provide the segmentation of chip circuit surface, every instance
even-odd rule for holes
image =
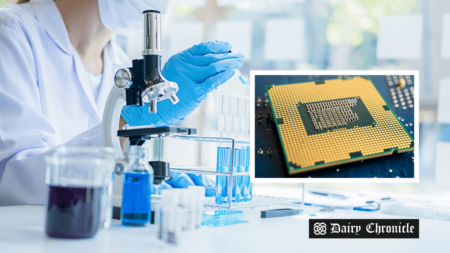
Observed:
[[[293,174],[366,159],[389,155],[395,152],[404,152],[414,150],[414,141],[396,117],[370,80],[365,77],[355,77],[348,79],[339,79],[315,82],[267,86],[266,89],[274,115],[289,173]]]

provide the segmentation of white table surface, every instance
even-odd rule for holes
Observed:
[[[93,239],[79,239],[73,240],[48,238],[44,231],[44,206],[17,206],[13,207],[0,207],[0,253],[19,252],[26,252],[67,253],[74,252],[79,253],[98,252],[130,252],[134,253],[145,252],[276,252],[350,252],[366,253],[373,252],[379,253],[390,252],[450,252],[450,222],[430,219],[420,219],[420,239],[308,239],[308,220],[306,215],[301,216],[264,219],[257,218],[263,208],[248,211],[246,215],[249,219],[248,223],[234,225],[223,227],[203,227],[192,232],[184,233],[184,241],[183,246],[172,246],[162,243],[155,238],[155,226],[136,228],[121,226],[118,221],[108,230],[101,230]],[[400,218],[400,216],[387,215],[379,212],[354,212],[347,218]]]

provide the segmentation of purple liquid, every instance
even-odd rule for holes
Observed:
[[[99,224],[100,208],[102,189],[101,187],[95,188],[68,187],[54,186],[48,186],[48,201],[46,217],[46,232],[49,237],[66,238],[86,238],[93,237],[97,232],[99,228]]]

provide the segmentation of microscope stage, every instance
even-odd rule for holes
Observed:
[[[197,128],[175,127],[149,127],[147,128],[142,128],[126,130],[118,130],[118,137],[125,137],[145,139],[149,139],[153,138],[164,137],[174,135],[197,135]]]

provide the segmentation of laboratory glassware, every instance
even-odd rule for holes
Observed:
[[[245,192],[245,202],[248,202],[252,200],[252,184],[250,180],[250,176],[248,175],[244,176],[243,175],[244,181],[245,188],[244,186]],[[250,146],[247,146],[246,149],[246,156],[247,156],[245,160],[245,172],[250,172]]]
[[[229,202],[228,195],[229,184],[230,176],[224,175],[216,175],[216,195],[215,200],[217,205],[225,205]],[[230,172],[231,158],[231,148],[227,147],[217,147],[217,172]]]
[[[105,164],[104,168],[106,170],[102,192],[100,219],[101,227],[104,228],[109,228],[112,220],[113,202],[114,169],[118,159],[123,159],[123,153],[120,151],[112,148],[106,147],[91,147],[69,146],[62,145],[54,149],[53,153],[53,157],[60,159],[66,159],[64,158],[75,159],[91,159],[91,158],[104,160]]]
[[[185,202],[187,203],[186,208],[186,217],[185,215],[186,221],[186,230],[193,230],[195,227],[195,202],[196,198],[195,195],[195,191],[187,189],[183,189],[185,192],[186,193],[182,196],[186,198],[186,200]]]
[[[46,177],[47,196],[46,197],[46,214],[45,229],[46,233],[49,237],[66,238],[89,238],[95,236],[100,227],[102,196],[105,179],[105,176],[108,172],[108,163],[103,159],[91,157],[59,157],[51,156],[45,158],[47,164]]]
[[[246,86],[247,90],[250,91],[249,83],[246,81],[241,73],[237,68],[235,71],[235,75],[244,86]]]
[[[200,228],[202,223],[203,205],[203,201],[205,197],[205,187],[201,186],[189,186],[188,189],[192,191],[194,195],[195,199],[194,203],[195,205],[194,217],[195,221],[195,228]]]
[[[157,238],[169,244],[179,244],[182,238],[182,230],[190,230],[200,227],[203,209],[203,205],[202,200],[205,194],[205,187],[197,186],[189,186],[188,189],[178,189],[162,190],[160,200],[157,206],[155,206],[154,222],[157,227]]]
[[[245,190],[244,177],[242,176],[235,176],[234,179],[235,184],[233,188],[234,188],[233,191],[235,191],[236,204],[239,204],[245,201]],[[246,160],[245,153],[245,148],[238,147],[235,151],[235,167],[237,172],[245,172],[245,158]]]
[[[178,208],[178,219],[179,225],[181,230],[188,230],[189,222],[189,217],[193,214],[189,213],[192,212],[192,208],[189,208],[189,195],[188,197],[189,192],[185,189],[176,188],[171,190],[176,191],[178,191],[179,199],[177,208]]]
[[[170,244],[177,244],[180,235],[181,229],[180,211],[178,207],[180,200],[180,195],[179,191],[173,190],[161,190],[161,202],[162,206],[160,210],[162,212],[158,216],[158,221],[159,227],[158,238]]]
[[[146,147],[138,146],[131,146],[129,154],[129,163],[127,164],[123,178],[123,192],[121,210],[121,216],[122,224],[126,225],[143,226],[149,223],[151,218],[151,190],[153,187],[153,180],[154,176],[152,167],[148,164],[148,150]]]
[[[244,85],[247,89],[249,92],[250,90],[249,83],[245,80],[242,74],[239,70],[240,69],[234,69],[235,75],[234,73],[233,78],[231,78],[226,82],[228,82],[235,77],[239,80],[240,83]],[[228,51],[229,54],[233,54],[232,50]]]
[[[245,214],[241,211],[227,210],[218,210],[216,211],[210,212],[206,212],[203,214],[203,218],[202,225],[207,226],[211,226],[216,227],[225,226],[243,223],[247,222],[249,221],[243,220]]]
[[[221,97],[218,127],[219,136],[226,138],[249,139],[249,112],[250,108],[249,103],[249,98],[227,94],[222,94]],[[243,175],[236,175],[231,177],[226,175],[216,175],[216,204],[221,205],[229,204],[228,195],[229,180],[232,180],[231,204],[240,204],[251,200],[247,185],[250,185],[249,178]],[[246,167],[250,157],[247,153],[247,145],[237,144],[231,148],[225,147],[219,142],[217,153],[217,159],[216,172],[222,172],[245,173],[247,169]],[[229,164],[233,164],[232,168]]]
[[[217,163],[216,168],[217,172],[231,172],[231,161],[233,161],[233,172],[238,173],[245,172],[246,159],[250,159],[245,155],[246,151],[246,148],[234,148],[232,152],[232,148],[219,146],[217,149]],[[239,204],[244,202],[246,198],[246,187],[245,180],[248,180],[242,175],[236,175],[232,176],[233,184],[232,189],[231,200],[232,204]],[[215,195],[216,204],[221,205],[227,205],[229,200],[228,197],[228,192],[230,176],[226,175],[217,175],[216,178],[216,197]],[[247,199],[251,200],[251,197],[247,197]]]

